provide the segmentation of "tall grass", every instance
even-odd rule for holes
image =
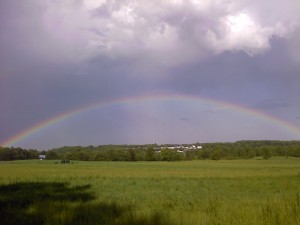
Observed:
[[[89,201],[95,198],[90,192],[86,192],[89,186],[84,186],[70,187],[64,183],[30,182],[24,182],[0,186],[0,218],[1,224],[16,225],[41,225],[45,224],[66,225],[94,225],[117,224],[123,225],[136,224],[165,224],[169,222],[159,213],[137,216],[130,205],[120,205],[116,203],[94,202]]]
[[[21,183],[38,183],[46,187],[38,193],[46,193],[53,182],[63,183],[65,192],[61,191],[64,200],[56,199],[49,191],[49,201],[37,201],[27,206],[24,212],[40,219],[30,224],[121,224],[149,224],[200,225],[215,224],[230,225],[241,224],[266,225],[271,224],[294,225],[300,225],[300,160],[295,158],[274,158],[268,161],[258,160],[210,161],[168,162],[77,162],[69,165],[56,164],[52,161],[21,161],[0,163],[0,183],[7,187]],[[73,200],[66,197],[69,193],[87,195],[92,198],[84,200],[77,197]],[[0,196],[10,196],[7,192]]]

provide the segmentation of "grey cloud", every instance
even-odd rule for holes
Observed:
[[[24,3],[11,0],[2,2],[4,11],[1,18],[3,30],[1,39],[2,47],[7,54],[11,54],[11,59],[19,59],[20,63],[35,61],[49,61],[57,64],[67,62],[75,63],[97,58],[137,60],[137,64],[146,61],[169,66],[180,65],[187,62],[197,62],[204,58],[227,51],[243,51],[250,55],[262,54],[271,47],[270,40],[275,36],[286,38],[296,29],[299,16],[292,1],[290,5],[283,1],[276,1],[276,4],[267,4],[256,1],[242,1],[238,2],[232,1],[222,2],[214,0],[206,1],[134,1],[130,0],[116,1],[99,1],[99,4],[87,0],[77,1],[47,1],[42,3],[38,1]],[[243,32],[233,33],[230,27],[230,23],[238,27],[237,21],[242,20]],[[271,12],[265,17],[268,8],[272,8]],[[14,19],[6,20],[12,15],[16,15]],[[279,10],[284,4],[284,12]],[[10,38],[15,35],[15,39]],[[17,56],[14,52],[18,52]]]
[[[35,1],[31,2],[29,7],[25,7],[25,3],[15,2],[7,7],[10,13],[18,11],[26,19],[17,26],[12,22],[10,28],[25,40],[30,40],[30,44],[23,41],[21,51],[31,48],[30,52],[36,54],[35,58],[41,58],[46,57],[51,60],[76,62],[96,57],[100,55],[110,58],[140,58],[141,55],[144,60],[150,60],[167,65],[176,65],[186,62],[195,61],[212,54],[219,54],[225,51],[243,51],[252,56],[263,53],[270,48],[270,40],[275,36],[285,38],[295,30],[299,24],[299,16],[295,9],[297,5],[291,1],[291,5],[282,0],[267,4],[256,1],[227,1],[221,2],[216,0],[204,1],[134,1],[130,0],[118,1],[107,0],[98,4],[86,1],[49,1],[42,3]],[[32,13],[32,7],[37,9]],[[285,12],[279,11],[283,7]],[[269,11],[267,19],[265,15]]]
[[[254,55],[262,53],[270,47],[270,39],[274,36],[284,37],[289,33],[293,31],[292,28],[296,26],[296,22],[298,17],[293,8],[287,7],[285,15],[279,12],[278,7],[286,5],[286,2],[281,1],[277,4],[270,4],[269,7],[276,7],[276,10],[270,14],[273,19],[264,24],[261,14],[265,13],[266,8],[265,4],[248,3],[244,1],[242,3],[228,2],[221,2],[212,0],[203,2],[197,1],[165,1],[161,2],[151,1],[124,1],[120,2],[108,1],[94,11],[100,14],[98,28],[104,30],[105,38],[97,41],[100,46],[103,40],[110,44],[109,52],[118,55],[137,53],[141,52],[152,55],[159,58],[162,62],[174,64],[195,59],[210,52],[217,53],[221,53],[225,51],[243,51],[250,55]],[[166,51],[173,56],[180,52],[181,57],[171,58],[164,55]],[[131,52],[127,47],[133,45],[140,44],[138,49],[131,48]],[[103,29],[101,23],[102,20],[110,24]],[[257,17],[252,19],[251,13]],[[251,10],[244,10],[249,6]],[[286,14],[291,13],[293,17]],[[102,49],[106,51],[109,49]]]
[[[267,99],[269,100],[262,101],[258,103],[254,106],[254,108],[258,108],[264,110],[273,110],[280,109],[288,107],[288,104],[285,102],[279,101],[272,99]]]
[[[294,63],[298,65],[300,64],[300,47],[299,43],[300,37],[300,30],[297,30],[297,31],[290,35],[289,37],[288,48],[289,52],[289,57],[292,61]]]

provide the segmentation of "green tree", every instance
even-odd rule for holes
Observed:
[[[224,155],[222,149],[219,147],[215,147],[217,148],[213,150],[211,155],[211,159],[215,160],[219,160],[224,157],[222,156]]]
[[[183,153],[177,152],[176,150],[164,149],[162,149],[160,155],[161,153],[161,160],[164,161],[176,161],[183,160],[183,155],[184,157]]]
[[[193,160],[196,156],[196,152],[197,154],[196,150],[187,150],[189,151],[185,151],[185,158],[188,160]]]
[[[132,161],[137,161],[136,152],[134,149],[130,149],[129,152],[131,162]]]
[[[156,159],[155,155],[155,151],[153,147],[151,146],[152,147],[147,147],[146,152],[146,160],[149,161],[155,161]]]
[[[46,152],[46,159],[51,159],[49,160],[58,159],[59,158],[58,154],[54,151],[52,150],[50,150]]]
[[[272,154],[270,148],[266,147],[263,147],[262,149],[262,153],[263,159],[267,160],[272,157]]]

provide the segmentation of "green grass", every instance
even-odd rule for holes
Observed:
[[[239,160],[164,162],[76,162],[67,165],[57,164],[53,161],[40,161],[36,160],[28,161],[0,162],[0,182],[2,188],[10,190],[14,185],[21,184],[22,191],[27,194],[25,186],[31,183],[44,186],[43,192],[50,198],[45,200],[34,200],[19,212],[30,217],[27,224],[88,224],[132,224],[197,225],[218,224],[226,225],[245,224],[265,225],[269,224],[300,225],[300,158],[288,158],[274,157],[269,160]],[[57,199],[53,194],[52,183],[59,183],[64,186],[61,195],[61,199]],[[12,192],[2,192],[1,196],[10,196],[8,199],[14,199],[20,202],[20,197]],[[87,201],[83,201],[78,196],[93,196]],[[39,196],[42,192],[32,191],[32,196]],[[2,202],[8,200],[3,197]],[[80,192],[78,187],[83,187]],[[74,196],[70,200],[69,195]]]

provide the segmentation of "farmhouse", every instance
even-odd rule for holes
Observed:
[[[40,155],[37,157],[41,160],[42,160],[46,159],[46,155]]]

